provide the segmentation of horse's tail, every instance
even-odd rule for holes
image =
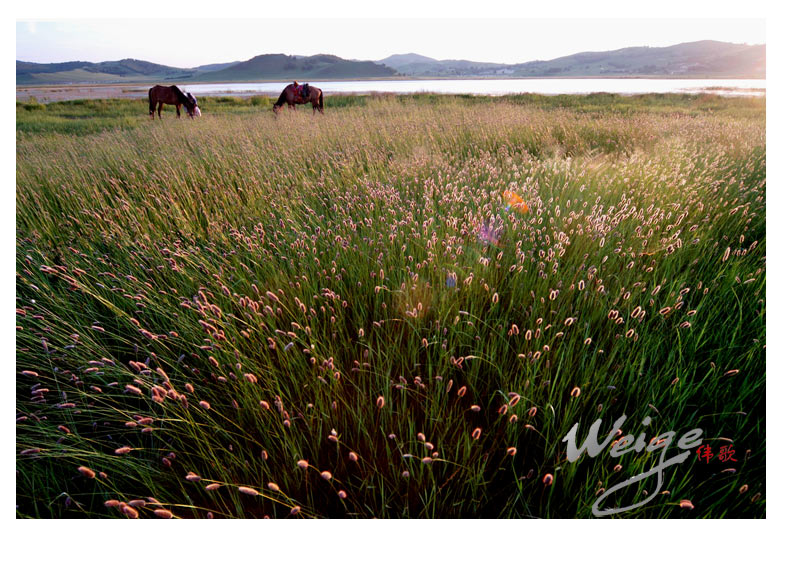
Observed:
[[[322,112],[324,108],[323,95],[322,91],[320,91],[319,98],[319,110]]]
[[[155,103],[153,98],[153,94],[154,88],[150,88],[149,91],[149,113],[152,117],[154,115],[155,107]]]

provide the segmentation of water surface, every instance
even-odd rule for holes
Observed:
[[[315,80],[310,83],[321,88],[325,94],[356,93],[410,93],[427,92],[451,94],[469,94],[498,95],[522,93],[551,94],[584,94],[600,92],[623,94],[662,93],[692,93],[709,92],[725,95],[740,95],[761,96],[765,94],[765,80],[751,79],[684,79],[558,78],[552,79],[537,78],[533,79],[455,79],[328,81]],[[222,94],[243,95],[262,94],[269,95],[278,94],[289,82],[278,81],[274,82],[244,83],[191,84],[184,87],[195,95],[213,95]]]

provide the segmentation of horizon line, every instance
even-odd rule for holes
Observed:
[[[576,51],[570,54],[548,59],[532,59],[515,63],[508,63],[457,58],[446,58],[440,59],[412,51],[407,52],[393,53],[380,59],[346,58],[330,53],[324,52],[307,55],[280,53],[261,53],[246,59],[238,59],[230,62],[234,64],[246,62],[258,57],[276,55],[306,58],[320,56],[333,56],[343,60],[359,62],[372,62],[377,64],[386,59],[396,56],[415,55],[431,59],[436,62],[457,61],[465,61],[477,63],[494,64],[505,66],[513,66],[535,62],[546,62],[585,53],[602,53],[619,51],[627,49],[645,48],[662,49],[693,43],[710,42],[724,43],[732,45],[743,45],[751,47],[767,46],[767,42],[758,43],[736,42],[713,39],[700,39],[692,41],[685,41],[665,46],[637,45],[632,45],[615,49],[599,50]],[[31,60],[15,59],[16,63],[25,63],[46,65],[79,62],[91,63],[93,64],[124,61],[128,60],[146,62],[168,67],[187,70],[195,69],[199,67],[220,64],[226,64],[230,61],[223,61],[199,64],[194,66],[177,66],[168,64],[158,63],[148,59],[141,59],[134,57],[125,57],[120,59],[98,60],[73,59],[58,61],[42,62]]]

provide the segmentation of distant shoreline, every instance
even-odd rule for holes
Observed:
[[[45,103],[84,99],[146,99],[148,87],[153,83],[149,82],[105,83],[57,85],[18,85],[16,89],[16,98],[19,103],[35,98],[39,102]],[[216,85],[217,89],[195,94],[208,97],[229,96],[243,98],[254,96],[276,96],[279,91],[256,89],[234,91],[220,88],[221,85],[253,85],[261,82],[234,81],[221,83],[211,82],[178,82],[180,86],[186,88],[191,85]],[[517,79],[507,78],[496,78],[474,79],[469,78],[453,79],[448,78],[436,79],[405,79],[399,78],[386,80],[372,79],[350,79],[323,81],[357,84],[358,90],[343,92],[328,92],[327,95],[366,95],[380,92],[363,89],[363,84],[369,82],[385,82],[420,81],[429,82],[481,80],[497,81],[514,80],[546,80],[543,78]],[[747,92],[756,93],[766,93],[764,88],[733,87],[720,85],[714,85],[699,89],[711,91],[734,91],[743,94]],[[681,80],[762,80],[760,79],[685,78]],[[630,76],[625,79],[654,80],[666,80],[655,76],[641,77]],[[570,80],[598,80],[598,77],[558,77]],[[292,79],[272,79],[263,81],[265,83],[287,83]],[[505,93],[487,93],[491,96],[498,96]],[[620,92],[621,95],[636,94],[633,92]],[[316,81],[312,84],[320,85],[321,81]],[[555,93],[540,93],[546,95],[559,94]],[[169,81],[159,81],[164,84]]]
[[[55,83],[27,84],[16,84],[17,91],[22,88],[87,87],[111,86],[115,87],[151,85],[155,82],[162,83],[173,83],[181,85],[223,83],[230,84],[252,84],[264,82],[290,82],[294,80],[301,82],[336,82],[401,81],[486,80],[495,81],[518,80],[567,80],[590,79],[597,80],[620,79],[687,80],[766,80],[766,77],[757,76],[709,75],[696,75],[581,75],[541,76],[490,76],[486,75],[470,76],[438,76],[434,77],[426,76],[367,77],[351,78],[303,78],[295,76],[238,80],[224,80],[220,82],[213,80],[204,81],[198,80],[189,80],[181,81],[176,78],[165,79],[161,78],[145,81],[113,82]]]

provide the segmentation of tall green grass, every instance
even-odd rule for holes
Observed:
[[[548,96],[532,94],[515,94],[493,98],[477,95],[444,95],[427,93],[403,95],[382,93],[362,95],[326,95],[325,102],[327,110],[364,107],[368,104],[382,101],[397,102],[403,105],[441,106],[447,104],[452,105],[483,106],[495,101],[548,110],[568,109],[575,112],[605,115],[618,114],[624,115],[645,113],[701,116],[714,113],[731,116],[757,118],[765,111],[764,100],[757,98],[724,98],[712,95],[654,94],[630,96],[602,93],[583,96],[567,95]],[[88,135],[111,129],[130,129],[148,123],[148,99],[114,99],[74,100],[44,104],[32,99],[16,102],[18,137],[28,134],[60,133],[74,135]],[[257,95],[248,97],[228,96],[199,97],[199,102],[206,119],[230,114],[252,115],[271,110],[275,98]],[[164,106],[162,114],[165,120],[175,118],[174,106]],[[310,105],[298,106],[302,113],[311,113]]]
[[[105,501],[132,502],[141,517],[163,507],[180,517],[587,517],[600,491],[653,466],[657,453],[567,461],[563,436],[579,421],[581,439],[598,416],[607,430],[622,413],[630,416],[623,432],[639,434],[643,417],[653,417],[648,436],[700,427],[713,450],[732,441],[738,463],[688,461],[666,472],[663,495],[622,517],[763,517],[765,512],[765,101],[671,97],[616,100],[603,97],[488,99],[420,96],[360,97],[313,117],[310,110],[274,115],[252,100],[204,100],[201,120],[131,118],[136,102],[111,102],[105,117],[89,117],[89,103],[17,110],[17,513],[25,517],[134,516],[128,505],[107,509]],[[74,111],[90,125],[73,132],[41,116]],[[510,205],[509,190],[527,202],[527,213]],[[126,129],[108,123],[128,118],[136,121]],[[627,490],[620,504],[645,495]]]

